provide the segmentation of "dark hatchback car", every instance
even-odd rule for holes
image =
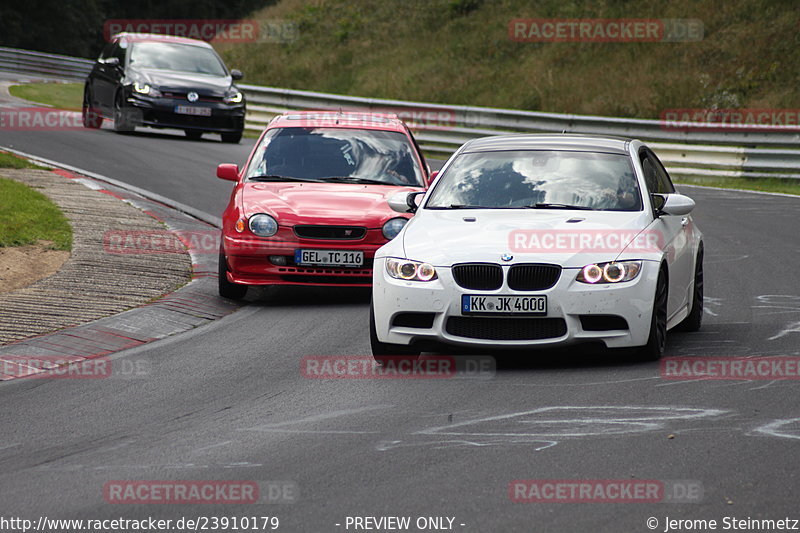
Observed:
[[[194,39],[150,34],[122,33],[113,36],[94,65],[85,83],[83,106],[83,125],[88,128],[100,128],[104,117],[113,119],[115,132],[132,132],[136,126],[183,129],[189,138],[198,139],[206,132],[220,133],[224,142],[238,143],[242,137],[246,105],[244,96],[234,83],[243,76],[237,69],[229,71],[222,60],[208,43]]]

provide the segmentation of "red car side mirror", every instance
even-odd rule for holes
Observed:
[[[238,165],[234,164],[220,164],[217,168],[217,177],[224,180],[235,181],[239,181],[239,172]]]

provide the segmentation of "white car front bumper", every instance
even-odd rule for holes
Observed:
[[[510,348],[533,347],[548,347],[600,341],[610,348],[634,347],[645,345],[648,341],[659,262],[643,261],[642,270],[634,280],[616,284],[586,284],[575,281],[579,269],[563,269],[557,283],[549,289],[538,291],[517,291],[509,289],[505,281],[508,265],[504,265],[504,283],[500,289],[491,291],[469,290],[457,285],[449,267],[437,267],[437,279],[428,282],[406,281],[390,277],[386,271],[385,258],[375,260],[373,279],[373,299],[377,337],[381,342],[402,345],[420,341],[431,341],[460,346]],[[543,316],[463,315],[461,307],[462,294],[527,296],[547,295],[547,314]],[[619,318],[607,320],[598,316],[623,318],[628,328],[621,328]]]

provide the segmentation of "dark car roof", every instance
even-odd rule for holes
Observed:
[[[508,135],[485,137],[472,140],[465,144],[462,152],[508,151],[519,150],[560,150],[593,151],[626,154],[631,139],[607,136],[584,135],[574,134],[514,134]]]
[[[114,39],[118,38],[123,39],[129,42],[160,42],[186,44],[204,47],[214,49],[211,45],[205,41],[184,37],[159,34],[122,32],[114,35]]]

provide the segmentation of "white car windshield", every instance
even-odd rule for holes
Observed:
[[[628,156],[620,154],[558,150],[526,150],[522,151],[498,151],[461,154],[452,162],[439,179],[425,207],[437,209],[460,208],[538,208],[637,211],[642,209],[641,194]]]

